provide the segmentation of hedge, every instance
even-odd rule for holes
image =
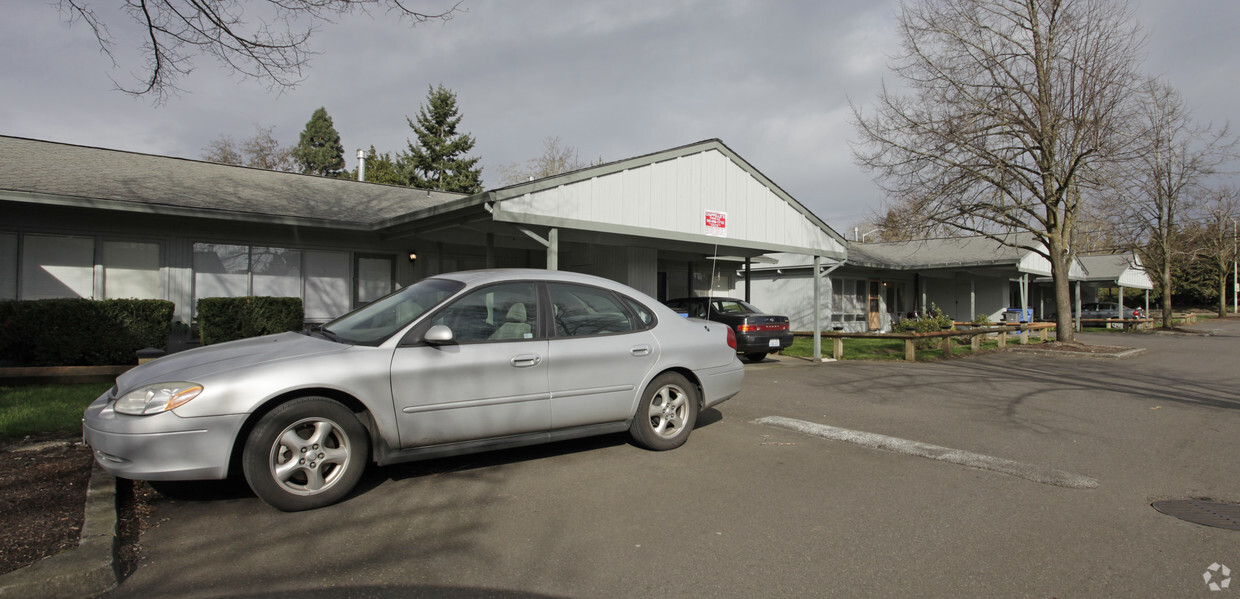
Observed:
[[[173,302],[162,300],[114,299],[104,300],[73,299],[46,299],[42,300],[0,300],[0,363],[15,366],[90,366],[135,364],[137,350],[149,347],[165,348],[169,337],[174,309]]]
[[[304,309],[300,298],[278,297],[259,297],[249,296],[229,298],[203,298],[197,302],[197,320],[202,344],[206,345],[269,334],[303,330]]]

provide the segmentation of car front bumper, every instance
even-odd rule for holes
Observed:
[[[83,421],[83,436],[97,463],[107,472],[117,477],[135,480],[201,480],[227,478],[234,440],[245,419],[245,414],[192,418],[182,418],[170,412],[146,416],[133,416],[115,413],[106,393],[87,408]]]

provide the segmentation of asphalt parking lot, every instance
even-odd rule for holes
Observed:
[[[234,485],[207,485],[193,497],[162,503],[142,541],[144,558],[137,570],[110,597],[819,597],[900,596],[937,597],[1220,597],[1240,591],[1240,580],[1223,592],[1211,592],[1202,576],[1213,563],[1227,566],[1240,578],[1240,532],[1188,523],[1156,512],[1150,502],[1170,498],[1240,499],[1240,320],[1199,325],[1218,333],[1209,337],[1082,334],[1089,343],[1147,348],[1146,354],[1123,360],[1060,358],[1004,353],[940,362],[847,362],[815,364],[788,358],[749,366],[742,394],[703,415],[687,446],[663,454],[638,449],[621,436],[369,470],[357,493],[341,504],[310,512],[281,514]],[[757,422],[770,416],[947,448],[1096,481],[1096,487],[1076,487],[817,436]]]

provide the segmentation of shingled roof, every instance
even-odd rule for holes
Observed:
[[[1083,280],[1089,281],[1114,283],[1122,286],[1149,290],[1153,290],[1153,282],[1143,268],[1138,257],[1132,253],[1118,254],[1080,256],[1079,258],[1087,273]]]
[[[5,136],[0,136],[0,159],[6,167],[0,170],[0,200],[83,206],[144,212],[179,214],[270,222],[295,222],[345,228],[369,230],[390,219],[457,199],[466,195],[273,171],[161,156]]]
[[[949,267],[973,267],[1016,264],[1029,254],[1030,250],[1003,244],[991,238],[976,236],[972,237],[948,238],[882,243],[850,243],[848,247],[848,264],[867,267],[904,270],[920,270]],[[1031,234],[1023,233],[1010,235],[1009,243],[1027,247],[1035,246],[1036,242]]]

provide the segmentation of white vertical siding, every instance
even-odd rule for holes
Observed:
[[[712,149],[706,151],[639,166],[503,200],[502,209],[506,212],[644,229],[660,237],[678,234],[705,235],[704,213],[707,209],[727,212],[727,239],[843,253],[841,245],[780,195],[722,152]]]

